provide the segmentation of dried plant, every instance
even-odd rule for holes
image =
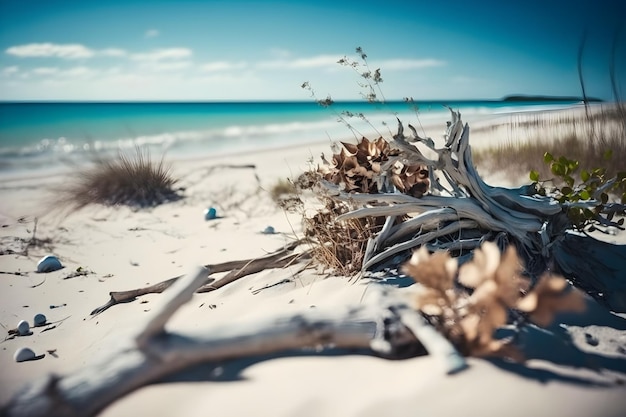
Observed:
[[[322,154],[322,164],[300,176],[296,183],[298,189],[313,189],[323,179],[339,186],[343,191],[373,194],[391,191],[387,188],[394,187],[399,191],[418,198],[426,193],[430,185],[428,168],[422,165],[403,165],[398,162],[385,173],[383,167],[394,154],[388,142],[381,137],[372,141],[364,137],[355,144],[341,142],[342,148],[328,161]],[[304,216],[304,224],[305,234],[315,242],[313,250],[314,258],[322,265],[345,275],[353,275],[361,270],[368,242],[372,238],[381,230],[386,217],[376,217],[338,221],[337,217],[357,208],[348,202],[337,201],[320,194],[317,199],[322,203],[322,207],[312,216]]]
[[[298,191],[294,183],[290,179],[284,178],[280,178],[268,189],[269,193],[272,199],[279,207],[283,207],[284,201],[292,199],[296,194],[297,196]]]
[[[72,211],[76,211],[90,204],[99,204],[111,206],[118,205],[125,205],[138,208],[155,206],[170,201],[178,200],[181,196],[174,187],[178,180],[170,174],[170,168],[164,163],[163,159],[155,163],[148,152],[136,147],[134,155],[128,156],[120,153],[117,158],[108,159],[98,158],[91,167],[79,170],[75,176],[57,191],[57,198],[60,207],[68,208]]]
[[[342,146],[339,152],[333,155],[331,161],[327,160],[322,153],[322,165],[318,167],[318,171],[324,179],[342,187],[344,191],[367,193],[373,194],[386,191],[383,181],[385,174],[389,176],[392,184],[401,192],[416,197],[420,197],[427,192],[430,184],[428,168],[423,165],[407,165],[397,162],[392,166],[389,173],[383,172],[383,165],[393,156],[397,155],[397,151],[393,151],[387,141],[381,137],[375,140],[371,141],[364,137],[356,144],[341,142]]]
[[[516,308],[521,311],[529,313],[530,319],[539,326],[547,326],[552,322],[555,314],[561,311],[571,311],[582,312],[585,308],[585,304],[580,292],[571,288],[569,288],[565,280],[558,276],[546,273],[542,276],[533,290],[523,298],[517,302]]]
[[[311,252],[314,259],[323,267],[328,268],[343,276],[351,276],[360,271],[362,265],[366,247],[369,239],[380,231],[384,222],[384,218],[374,218],[353,219],[338,221],[337,217],[355,209],[347,203],[335,201],[329,198],[322,198],[323,207],[310,217],[303,216],[305,234],[313,243]]]
[[[521,353],[507,341],[494,339],[494,331],[507,324],[510,309],[527,313],[530,320],[541,327],[549,325],[558,311],[582,311],[585,305],[582,293],[570,287],[562,277],[548,274],[541,277],[536,285],[528,292],[529,280],[523,276],[523,269],[514,246],[509,246],[502,255],[494,243],[486,242],[474,251],[474,258],[457,269],[456,258],[451,258],[447,252],[436,252],[431,255],[425,247],[420,248],[403,267],[403,271],[421,285],[417,291],[416,306],[464,354],[474,356],[503,356],[518,360],[523,360]]]

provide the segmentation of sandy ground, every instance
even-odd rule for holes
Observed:
[[[68,216],[50,210],[49,190],[67,176],[14,180],[0,185],[0,249],[19,251],[32,235],[37,217],[36,237],[50,243],[29,248],[28,255],[0,254],[0,323],[6,332],[23,319],[32,322],[35,313],[43,313],[53,325],[33,329],[33,335],[12,338],[0,343],[0,405],[5,403],[26,384],[49,373],[66,374],[84,367],[111,349],[127,332],[140,327],[163,295],[153,293],[114,307],[93,318],[89,313],[109,299],[108,292],[137,288],[188,272],[190,266],[256,257],[277,249],[301,232],[300,215],[285,213],[274,205],[267,191],[280,178],[293,177],[307,167],[307,160],[329,150],[328,143],[323,143],[215,160],[177,161],[172,168],[185,188],[185,199],[147,210],[134,211],[127,208],[90,207]],[[563,318],[547,332],[529,330],[521,335],[528,361],[522,365],[497,360],[469,359],[469,369],[453,376],[445,375],[438,361],[429,356],[393,361],[366,355],[331,352],[318,354],[293,354],[253,358],[197,367],[161,383],[142,388],[113,404],[100,414],[107,417],[137,415],[168,416],[172,415],[269,416],[496,416],[626,416],[626,320],[589,301],[586,315]],[[192,329],[212,323],[229,323],[247,317],[312,307],[329,309],[366,300],[367,286],[380,284],[318,275],[312,269],[296,275],[295,266],[284,270],[268,270],[242,279],[213,293],[197,294],[167,323],[170,329]],[[65,268],[45,274],[34,273],[38,259],[50,253],[59,257]],[[41,360],[15,363],[13,352],[24,345],[45,356]],[[221,218],[205,222],[203,210],[215,206]],[[256,164],[256,169],[228,168],[221,165]],[[90,272],[83,276],[65,278],[79,267]],[[260,232],[271,225],[278,233],[269,235]],[[478,143],[489,143],[490,137],[480,137]],[[615,243],[624,242],[622,234],[614,238]]]

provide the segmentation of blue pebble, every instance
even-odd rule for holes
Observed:
[[[205,210],[205,220],[212,220],[216,218],[217,218],[217,212],[215,208],[211,207]]]

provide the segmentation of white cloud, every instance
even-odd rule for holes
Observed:
[[[107,56],[116,57],[120,57],[127,56],[128,54],[126,50],[118,48],[107,48],[102,50],[101,51],[100,49],[99,54]]]
[[[158,61],[172,59],[176,59],[187,58],[191,57],[193,53],[190,49],[186,48],[169,48],[165,49],[157,49],[150,52],[142,53],[138,53],[131,55],[131,59],[138,61]]]
[[[39,68],[34,68],[32,71],[33,74],[40,75],[50,75],[55,74],[59,72],[59,68],[55,67],[37,67]]]
[[[37,67],[30,71],[30,75],[36,75],[44,79],[50,80],[53,79],[67,79],[71,80],[93,76],[99,73],[97,70],[84,66],[78,66],[66,69],[61,69],[57,67]]]
[[[291,59],[293,60],[283,59],[278,59],[258,62],[257,66],[258,68],[267,69],[277,69],[284,68],[293,69],[314,68],[329,67],[336,66],[337,62],[340,58],[339,56],[331,55],[319,55],[314,57]]]
[[[177,71],[185,69],[191,67],[192,64],[191,61],[167,62],[162,62],[158,61],[156,62],[147,62],[141,65],[142,68],[147,69],[153,71],[163,72],[168,71]]]
[[[338,61],[343,57],[337,55],[323,54],[314,56],[289,59],[284,58],[262,61],[257,64],[257,67],[263,69],[318,69],[322,68],[331,69],[335,69],[339,67]],[[381,70],[408,70],[442,66],[447,65],[445,61],[430,58],[424,59],[404,59],[398,58],[378,61],[370,63],[370,68],[381,68]]]
[[[248,63],[244,61],[235,62],[221,61],[216,61],[205,64],[200,67],[201,70],[207,72],[215,72],[236,70],[240,70],[248,67]]]
[[[90,68],[82,66],[78,66],[80,67],[74,67],[67,70],[63,71],[63,75],[67,77],[81,77],[93,75],[98,71],[96,71]]]
[[[374,62],[369,66],[372,68],[379,68],[383,71],[388,70],[406,70],[427,68],[434,67],[445,66],[447,62],[440,60],[429,58],[425,59],[391,59]]]
[[[331,66],[336,66],[339,59],[337,56],[331,55],[321,55],[308,58],[301,58],[293,60],[289,62],[289,68],[315,68]]]
[[[145,38],[153,38],[159,36],[160,34],[159,30],[155,29],[150,29],[146,31],[144,35]]]
[[[2,69],[2,74],[5,75],[11,75],[16,73],[19,71],[19,67],[17,66],[9,66]]]
[[[73,59],[88,58],[92,57],[95,53],[94,51],[80,44],[64,44],[42,43],[33,43],[29,44],[14,46],[8,48],[5,52],[8,54],[20,57],[55,57],[67,59]]]

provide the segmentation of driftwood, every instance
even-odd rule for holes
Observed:
[[[598,200],[561,204],[554,197],[537,195],[533,185],[512,189],[487,185],[474,167],[469,139],[470,127],[462,123],[460,113],[451,110],[452,119],[447,129],[445,146],[437,149],[432,139],[419,137],[411,124],[412,137],[405,136],[403,124],[398,120],[398,132],[388,142],[398,152],[384,164],[378,182],[385,184],[377,188],[392,191],[383,193],[359,193],[347,192],[339,185],[323,180],[319,181],[315,190],[319,194],[336,201],[349,203],[355,209],[338,217],[338,221],[357,218],[386,217],[385,227],[369,242],[362,266],[363,271],[397,258],[393,256],[426,245],[431,251],[441,250],[456,251],[458,256],[471,253],[483,240],[497,240],[502,248],[510,243],[515,244],[531,277],[536,278],[548,269],[556,267],[555,272],[562,273],[574,283],[615,311],[626,312],[626,278],[623,267],[626,263],[626,246],[609,245],[592,238],[572,235],[566,213],[569,206],[596,207]],[[405,165],[423,164],[430,168],[430,192],[419,198],[397,192],[389,180],[392,168],[399,162]],[[626,204],[605,204],[597,219],[602,225],[624,229],[607,215],[626,212]],[[408,215],[409,219],[393,225],[395,219]],[[427,157],[422,151],[424,147],[434,157]],[[580,265],[586,262],[594,267]]]
[[[293,253],[296,247],[304,242],[300,240],[297,240],[270,254],[257,258],[242,260],[232,261],[216,264],[210,264],[204,265],[208,272],[203,283],[197,290],[197,292],[208,292],[216,290],[244,276],[256,273],[266,269],[281,268],[286,266],[300,259],[304,259],[309,255],[306,253]],[[103,305],[94,309],[90,314],[95,315],[99,314],[116,304],[129,302],[140,296],[152,293],[161,293],[172,285],[183,276],[181,275],[149,286],[131,290],[110,292],[110,300]],[[227,272],[231,271],[226,275],[217,281],[209,275],[215,273]]]
[[[159,381],[166,376],[195,364],[221,361],[306,348],[332,347],[342,349],[366,349],[373,353],[393,358],[409,349],[415,353],[426,351],[441,358],[443,369],[450,373],[463,369],[466,365],[464,360],[446,339],[428,325],[418,312],[408,307],[397,292],[379,292],[379,298],[376,302],[326,311],[307,309],[298,314],[265,317],[256,315],[251,319],[214,325],[205,329],[182,333],[167,332],[163,326],[182,304],[186,303],[197,289],[204,285],[208,271],[202,267],[173,283],[142,329],[126,339],[117,340],[113,349],[73,374],[47,377],[28,386],[14,397],[0,412],[1,416],[58,417],[93,416],[121,397],[145,385]]]

